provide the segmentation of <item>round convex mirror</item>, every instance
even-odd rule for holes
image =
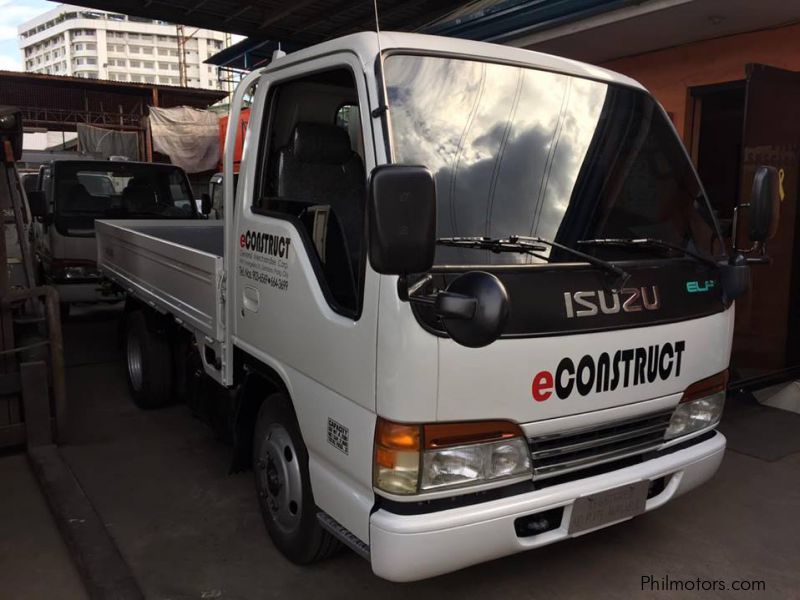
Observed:
[[[483,347],[490,344],[500,337],[504,329],[509,313],[509,301],[506,288],[496,276],[482,271],[471,271],[460,276],[447,287],[447,292],[474,298],[476,302],[474,317],[467,319],[442,317],[444,328],[453,340],[462,345],[473,348]]]

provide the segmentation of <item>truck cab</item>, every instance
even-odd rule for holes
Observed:
[[[172,356],[196,365],[225,392],[218,402],[230,411],[235,469],[253,467],[257,496],[268,532],[279,549],[295,563],[314,562],[342,542],[369,560],[376,575],[397,581],[421,579],[593,531],[659,507],[710,479],[722,460],[726,440],[715,428],[723,411],[736,299],[747,290],[750,258],[726,248],[698,177],[666,113],[638,82],[593,66],[509,47],[411,34],[363,32],[283,56],[243,79],[231,103],[233,124],[246,93],[254,93],[237,186],[232,183],[234,155],[225,151],[223,223],[200,228],[100,222],[98,255],[103,272],[130,291],[127,364],[137,403],[166,402],[177,385],[157,368]],[[778,202],[775,170],[764,169],[755,183],[747,226],[753,249],[759,251],[774,232]],[[161,348],[150,365],[141,348]],[[232,149],[237,127],[229,127],[227,147]],[[172,262],[193,268],[166,272]]]
[[[54,160],[40,167],[37,190],[33,192],[32,206],[38,207],[33,229],[34,244],[42,281],[58,288],[63,309],[67,314],[71,303],[119,300],[119,295],[102,286],[96,263],[95,220],[101,218],[124,218],[132,216],[148,219],[198,218],[198,214],[187,177],[183,170],[171,165],[122,161],[82,160]]]

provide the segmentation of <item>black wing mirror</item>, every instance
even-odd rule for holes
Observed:
[[[436,242],[436,195],[434,178],[431,172],[424,166],[387,165],[374,168],[370,180],[368,204],[369,244],[369,261],[377,273],[403,276],[428,271],[433,264]]]
[[[44,191],[36,190],[27,193],[28,202],[31,214],[35,218],[44,219],[47,215],[48,212],[47,201]]]
[[[734,241],[738,240],[738,229],[740,208],[748,208],[748,238],[751,245],[748,249],[734,248],[738,251],[748,253],[759,250],[764,257],[766,242],[774,237],[778,229],[781,199],[780,194],[780,182],[778,170],[774,167],[759,166],[754,176],[750,202],[736,207],[734,214],[734,220],[733,229]]]
[[[201,193],[201,213],[204,215],[210,215],[212,208],[212,199],[208,193]]]
[[[479,348],[490,344],[500,337],[505,327],[509,314],[509,301],[506,288],[495,275],[481,271],[470,271],[452,281],[445,291],[438,294],[435,299],[435,309],[447,332],[454,341],[462,345],[473,348]]]

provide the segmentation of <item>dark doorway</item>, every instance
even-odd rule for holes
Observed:
[[[695,154],[698,171],[712,206],[721,222],[725,239],[730,237],[729,230],[733,215],[733,210],[739,199],[739,193],[746,89],[744,80],[720,85],[693,88],[692,93],[699,132]]]
[[[746,80],[691,89],[692,154],[711,203],[719,217],[726,243],[731,251],[731,225],[734,207],[739,203],[748,203],[754,174],[759,165],[769,165],[779,170],[783,200],[778,234],[768,245],[769,265],[753,267],[750,293],[736,302],[736,318],[731,362],[733,384],[751,386],[797,375],[800,362],[800,258],[800,212],[797,207],[797,188],[800,158],[800,74],[761,65],[748,65],[744,74]]]

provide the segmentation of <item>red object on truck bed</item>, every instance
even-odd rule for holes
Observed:
[[[233,171],[238,174],[242,155],[244,139],[250,116],[250,109],[245,107],[241,112],[235,145]],[[220,155],[220,162],[218,168],[219,172],[223,170],[222,158],[225,152],[225,141],[229,117],[226,115],[220,118],[219,123]]]

